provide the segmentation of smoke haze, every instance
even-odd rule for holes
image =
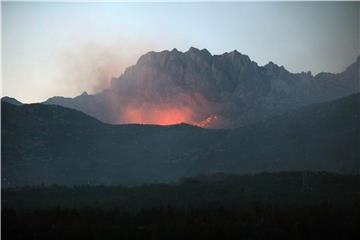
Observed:
[[[148,42],[145,44],[135,43],[129,45],[127,42],[123,48],[121,42],[105,45],[92,42],[85,43],[78,46],[74,46],[63,51],[59,55],[57,60],[58,64],[58,71],[59,75],[57,77],[60,81],[64,81],[67,85],[71,85],[79,94],[84,91],[92,94],[97,93],[109,88],[111,80],[112,79],[120,76],[127,67],[136,63],[137,58],[141,55],[144,50],[155,46]]]

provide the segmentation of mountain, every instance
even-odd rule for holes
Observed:
[[[13,104],[18,106],[24,104],[17,100],[17,99],[5,96],[6,97],[2,97],[1,100],[1,102],[5,102]]]
[[[260,122],[235,129],[207,129],[185,124],[169,126],[141,125],[112,125],[101,122],[79,111],[54,105],[28,104],[18,106],[2,101],[2,186],[44,184],[134,184],[171,181],[184,177],[215,172],[248,173],[248,172],[305,170],[342,172],[347,173],[360,173],[360,129],[359,122],[360,93],[337,100],[308,106]]]
[[[213,55],[205,49],[201,50],[192,47],[186,52],[181,52],[177,50],[157,52],[150,52],[140,57],[136,64],[126,69],[124,73],[118,78],[113,79],[109,88],[100,93],[92,95],[84,94],[74,98],[52,97],[44,103],[55,104],[79,110],[107,123],[140,123],[161,124],[186,122],[190,124],[214,128],[230,128],[242,126],[263,120],[269,117],[306,105],[332,100],[359,92],[359,80],[360,58],[343,72],[338,74],[326,73],[320,73],[314,76],[309,72],[305,73],[291,73],[283,67],[271,62],[264,66],[260,66],[247,56],[235,51],[218,55]]]

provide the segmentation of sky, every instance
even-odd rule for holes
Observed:
[[[297,2],[267,3],[261,2],[249,3],[245,2],[229,3],[69,3],[40,3],[2,2],[1,20],[2,32],[2,96],[10,96],[26,103],[44,101],[51,96],[76,96],[85,91],[89,93],[99,92],[107,87],[112,77],[118,77],[126,67],[133,65],[141,55],[149,51],[159,51],[176,48],[181,51],[186,51],[192,46],[202,49],[206,48],[213,54],[219,54],[236,49],[249,57],[260,65],[264,65],[271,61],[293,72],[310,71],[314,74],[325,71],[334,73],[344,71],[360,54],[359,46],[360,18],[360,2]]]

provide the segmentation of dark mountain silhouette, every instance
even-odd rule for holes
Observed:
[[[1,100],[1,102],[5,102],[13,104],[18,106],[24,104],[17,100],[17,99],[5,96],[6,97],[2,97]]]
[[[2,101],[2,186],[42,184],[135,184],[153,182],[164,182],[198,174],[218,172],[246,173],[248,172],[302,170],[331,171],[350,173],[359,173],[360,165],[359,145],[360,141],[359,120],[360,93],[337,100],[308,106],[239,129],[217,130],[205,129],[185,124],[169,126],[139,125],[112,125],[103,123],[81,112],[59,106],[39,104],[27,104],[18,106]]]
[[[265,119],[305,105],[332,100],[359,92],[359,69],[360,58],[343,72],[338,74],[326,73],[320,73],[314,76],[309,72],[293,73],[286,70],[283,66],[279,66],[271,62],[264,66],[259,66],[247,56],[235,51],[218,55],[211,55],[206,49],[200,50],[192,47],[186,53],[175,50],[158,52],[150,52],[140,57],[136,65],[130,67],[118,78],[113,79],[110,88],[100,93],[92,95],[84,94],[74,98],[52,97],[44,103],[60,105],[82,111],[107,123],[122,123],[133,122],[158,123],[150,115],[171,109],[179,109],[180,113],[184,115],[181,119],[188,123],[198,123],[212,116],[217,116],[217,120],[208,127],[225,128],[242,126]],[[134,117],[133,111],[142,116]]]

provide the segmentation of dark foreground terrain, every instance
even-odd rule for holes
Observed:
[[[301,171],[307,170],[316,171],[341,172],[345,174],[360,174],[360,113],[360,93],[336,100],[308,106],[267,120],[240,128],[216,130],[200,128],[184,124],[169,126],[141,125],[108,125],[78,111],[57,106],[38,104],[18,105],[2,102],[1,150],[2,156],[2,186],[9,187],[32,185],[39,185],[43,183],[63,185],[82,185],[86,184],[97,185],[135,185],[147,183],[170,182],[180,178],[215,172],[240,173],[254,172]]]
[[[73,187],[45,186],[2,189],[2,239],[360,239],[360,175],[342,175],[326,173],[302,172],[281,172],[250,175],[237,175],[215,174],[183,179],[169,184],[154,184],[131,187],[117,186],[79,186]]]

